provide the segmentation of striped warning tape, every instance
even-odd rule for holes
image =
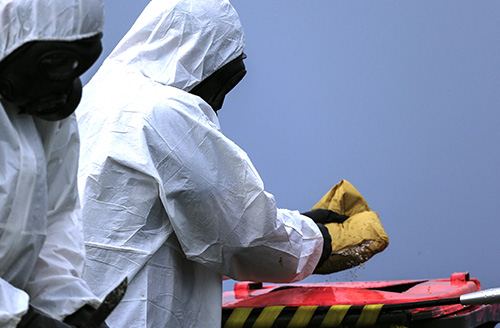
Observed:
[[[313,326],[322,328],[331,327],[342,327],[342,325],[348,325],[354,327],[363,327],[372,326],[376,324],[384,304],[374,304],[372,305],[359,306],[345,305],[323,306],[301,306],[297,307],[275,306],[270,306],[262,308],[255,308],[245,307],[230,309],[232,308],[223,308],[223,321],[222,326],[225,328],[248,328],[246,327],[259,328],[284,327],[304,328]]]

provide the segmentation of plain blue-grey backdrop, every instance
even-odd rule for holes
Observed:
[[[256,0],[233,0],[246,32],[247,76],[228,97],[219,115],[223,131],[248,153],[264,181],[267,190],[274,194],[279,207],[307,211],[338,181],[346,178],[364,195],[372,209],[377,211],[390,238],[389,247],[359,268],[327,276],[311,276],[307,282],[446,278],[455,272],[469,271],[472,276],[480,279],[484,287],[500,287],[500,151],[500,1],[472,0],[416,0],[358,1],[316,0],[312,1]],[[104,51],[98,63],[83,77],[86,83],[100,64],[130,27],[147,4],[147,0],[106,0],[106,20],[104,32]],[[225,291],[233,287],[229,280],[224,286]]]

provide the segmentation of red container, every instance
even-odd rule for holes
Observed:
[[[243,282],[235,284],[233,292],[225,292],[223,296],[223,328],[270,327],[365,327],[389,328],[416,327],[422,328],[445,327],[453,328],[472,327],[490,328],[500,321],[500,305],[487,305],[465,306],[457,304],[458,296],[481,290],[480,282],[476,279],[470,278],[468,273],[455,273],[448,279],[351,282],[295,284],[266,284]]]

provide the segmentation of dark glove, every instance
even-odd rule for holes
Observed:
[[[21,318],[21,320],[16,327],[19,328],[75,328],[72,326],[55,319],[48,316],[44,314],[30,306],[27,313]]]
[[[336,213],[336,212],[326,209],[317,209],[306,212],[300,214],[310,217],[314,222],[323,224],[330,223],[342,223],[349,218],[348,216]]]
[[[342,223],[349,218],[348,216],[336,213],[336,212],[326,209],[315,209],[301,214],[309,217],[316,223],[322,234],[324,239],[322,255],[316,267],[319,268],[330,256],[332,252],[332,241],[331,236],[328,230],[324,224],[331,223]]]
[[[68,316],[64,320],[64,322],[72,325],[77,328],[109,328],[104,322],[98,323],[93,322],[92,315],[96,310],[91,306],[87,304],[78,310],[74,313]]]

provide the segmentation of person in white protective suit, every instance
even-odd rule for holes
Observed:
[[[224,275],[237,280],[280,282],[298,281],[313,273],[320,260],[329,255],[331,244],[322,227],[297,211],[278,208],[272,195],[265,191],[261,179],[246,154],[221,132],[216,112],[221,106],[225,96],[245,75],[244,56],[244,35],[238,14],[227,0],[152,0],[126,35],[112,52],[84,90],[81,104],[76,112],[82,141],[79,175],[79,181],[87,259],[87,265],[84,277],[95,293],[101,298],[126,276],[130,282],[126,296],[106,322],[111,327],[221,327],[222,279]]]
[[[0,327],[90,327],[86,318],[100,302],[82,278],[85,258],[77,185],[77,172],[79,141],[76,119],[73,113],[80,99],[82,88],[79,76],[91,66],[101,53],[101,33],[103,22],[103,0],[0,0]]]

